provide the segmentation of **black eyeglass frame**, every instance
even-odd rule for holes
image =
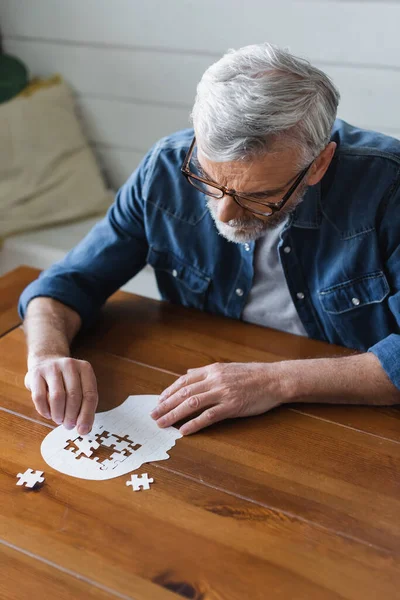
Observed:
[[[281,200],[277,203],[259,202],[249,197],[237,193],[235,189],[230,189],[215,182],[208,180],[197,175],[190,171],[188,167],[193,153],[196,142],[196,138],[194,137],[187,153],[181,167],[181,172],[192,186],[208,196],[218,199],[222,199],[224,195],[230,196],[238,205],[252,213],[262,216],[270,216],[282,209],[302,181],[312,165],[314,160],[304,169],[301,171],[292,185]],[[222,196],[217,196],[204,190],[198,189],[190,180],[190,178],[197,180],[202,183],[219,190]],[[241,203],[240,198],[245,199],[261,206],[268,208],[270,212],[264,212],[252,209]]]

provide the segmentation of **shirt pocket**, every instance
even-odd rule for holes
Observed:
[[[151,246],[147,257],[147,261],[154,269],[158,286],[163,299],[189,307],[204,309],[205,305],[207,291],[211,282],[211,278],[205,273],[187,262],[172,252],[167,250],[159,250]]]
[[[339,337],[335,342],[364,351],[376,342],[376,328],[380,322],[384,327],[386,308],[383,302],[390,292],[390,288],[384,273],[380,271],[375,271],[360,277],[330,286],[319,291],[319,299],[326,314]]]
[[[358,278],[334,285],[328,288],[319,291],[319,297],[323,307],[326,312],[332,314],[340,314],[359,309],[368,305],[382,302],[388,296],[390,289],[386,277],[382,271],[378,271]]]

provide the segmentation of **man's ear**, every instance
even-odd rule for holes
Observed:
[[[316,185],[322,178],[326,172],[331,162],[335,152],[337,145],[335,142],[330,142],[315,160],[310,170],[310,174],[307,179],[307,185]]]

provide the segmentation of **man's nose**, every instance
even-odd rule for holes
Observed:
[[[232,197],[228,195],[224,195],[222,199],[218,200],[218,212],[217,210],[218,219],[222,222],[227,223],[232,220],[237,219],[243,218],[244,213],[244,209],[237,204]]]

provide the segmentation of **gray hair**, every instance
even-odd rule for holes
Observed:
[[[243,47],[237,51],[231,50],[207,69],[197,87],[197,93],[191,117],[196,134],[198,146],[207,159],[217,162],[243,160],[290,146],[299,148],[299,169],[311,162],[329,143],[340,97],[338,90],[328,76],[309,62],[271,44],[265,43]]]

